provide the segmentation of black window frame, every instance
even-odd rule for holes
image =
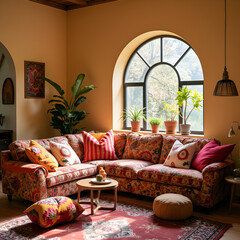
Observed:
[[[139,86],[142,87],[143,93],[143,107],[145,108],[144,112],[147,113],[147,78],[152,69],[158,65],[162,65],[163,64],[171,66],[175,71],[177,75],[178,79],[178,87],[179,89],[183,87],[183,86],[187,86],[202,85],[203,87],[203,97],[204,95],[204,76],[202,80],[195,80],[181,81],[180,76],[176,68],[178,64],[191,49],[196,53],[192,47],[184,40],[178,37],[170,35],[158,35],[145,41],[136,48],[129,58],[127,63],[125,67],[123,79],[123,108],[126,109],[127,105],[127,96],[126,92],[128,87],[135,87]],[[173,65],[167,62],[163,62],[163,39],[165,38],[174,38],[179,40],[185,43],[188,47],[178,60],[177,60],[175,64]],[[125,82],[127,71],[127,69],[129,65],[131,60],[136,53],[145,63],[149,68],[146,73],[143,82]],[[151,66],[148,63],[139,53],[138,51],[141,47],[149,42],[159,38],[160,40],[160,62],[156,63]],[[147,122],[143,120],[143,125],[141,128],[142,131],[150,131],[147,127]],[[177,132],[179,132],[179,124],[183,124],[183,119],[182,119],[179,114],[178,119],[178,128]],[[204,134],[204,130],[202,131],[191,131],[192,134],[202,135]],[[124,121],[124,129],[128,130],[132,128],[128,127],[127,128],[127,123],[128,122]],[[204,128],[204,110],[203,112],[203,130]],[[203,110],[204,108],[204,100],[203,102]],[[165,132],[161,130],[160,130],[159,132]]]

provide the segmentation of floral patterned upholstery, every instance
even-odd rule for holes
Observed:
[[[203,179],[202,174],[200,171],[192,169],[182,169],[174,168],[162,165],[163,164],[156,164],[143,168],[138,171],[138,178],[145,181],[162,183],[168,185],[184,186],[189,187],[200,189],[202,184]]]
[[[19,161],[30,162],[30,161],[25,153],[25,148],[28,147],[29,147],[31,140],[17,140],[13,142],[9,145],[10,152],[14,160]],[[60,136],[61,137],[56,137],[45,139],[37,140],[33,140],[36,141],[38,143],[48,151],[51,152],[49,144],[49,141],[60,143],[64,141],[66,142],[67,140],[67,138]]]
[[[59,167],[56,172],[49,172],[48,176],[46,178],[46,184],[48,188],[53,186],[61,184],[67,182],[82,178],[91,176],[96,174],[97,172],[97,168],[95,165],[89,164],[76,164],[72,165],[64,167]]]
[[[178,140],[184,145],[190,143],[197,142],[196,149],[194,156],[195,157],[200,150],[209,142],[213,139],[201,138],[194,138],[175,136],[163,136],[163,141],[159,163],[164,163],[164,162],[168,155],[175,141]]]
[[[137,179],[137,175],[138,171],[144,167],[151,165],[153,163],[147,161],[130,159],[124,159],[122,160],[106,161],[102,163],[99,164],[98,167],[104,167],[105,170],[108,176],[113,176],[124,177],[132,179]]]
[[[123,156],[123,159],[138,159],[152,162],[153,163],[158,163],[160,155],[162,143],[163,138],[162,135],[143,135],[135,133],[129,133],[127,136],[127,140]]]

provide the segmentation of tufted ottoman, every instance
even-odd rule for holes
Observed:
[[[190,199],[182,195],[173,193],[167,193],[159,196],[154,199],[153,206],[153,210],[156,216],[163,219],[170,220],[182,220],[187,218],[191,216],[193,211],[193,207],[192,203]]]

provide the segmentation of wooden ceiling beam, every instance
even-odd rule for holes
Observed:
[[[30,1],[45,5],[46,5],[56,8],[64,10],[68,10],[68,7],[62,4],[54,2],[47,0],[30,0]]]
[[[84,6],[88,5],[87,4],[87,1],[85,0],[67,0],[67,2],[79,5]]]

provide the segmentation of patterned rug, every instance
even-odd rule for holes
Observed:
[[[134,239],[143,240],[153,240],[164,239],[173,240],[177,239],[184,240],[188,239],[207,240],[216,240],[221,238],[221,237],[231,225],[195,217],[190,217],[189,219],[182,221],[164,221],[158,218],[153,214],[152,210],[126,204],[118,203],[117,210],[113,211],[107,210],[100,210],[94,215],[90,215],[90,209],[89,205],[81,204],[86,209],[83,214],[73,221],[65,224],[58,225],[48,229],[43,229],[32,223],[27,216],[22,216],[0,224],[0,239],[3,240],[44,240],[97,240],[103,239],[108,240],[114,239],[121,240],[130,240]],[[103,204],[112,204],[105,201]]]

